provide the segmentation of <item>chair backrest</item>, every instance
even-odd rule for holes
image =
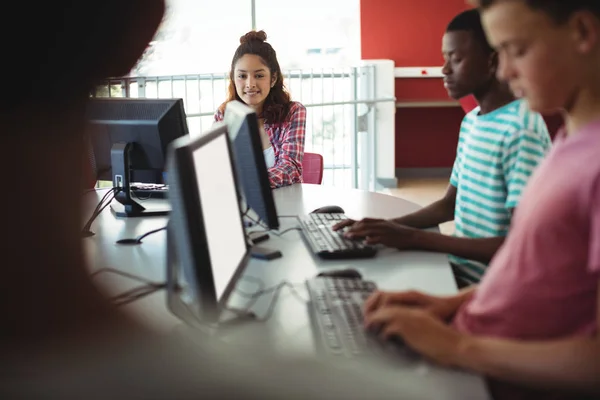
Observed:
[[[324,168],[323,163],[323,159],[322,155],[315,153],[309,153],[305,152],[303,158],[302,167],[303,171],[302,175],[304,183],[315,184],[322,184],[323,170]]]

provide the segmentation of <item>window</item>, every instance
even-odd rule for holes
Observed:
[[[251,29],[251,3],[247,0],[221,0],[217,2],[212,0],[168,0],[166,12],[162,24],[140,63],[132,70],[132,75],[146,76],[195,74],[209,72],[215,72],[222,73],[228,71],[232,55],[239,42],[240,36]]]
[[[252,2],[248,0],[168,0],[165,17],[159,31],[140,62],[133,71],[131,75],[146,76],[194,74],[211,72],[220,73],[228,72],[232,56],[242,35],[252,29]],[[305,0],[301,2],[280,0],[255,0],[256,28],[265,30],[269,41],[277,52],[282,69],[290,69],[325,66],[329,67],[354,65],[360,58],[360,35],[359,0]]]
[[[312,0],[294,1],[272,0],[256,0],[256,17],[257,29],[263,29],[267,33],[268,39],[278,53],[278,58],[283,69],[305,68],[326,66],[334,67],[355,65],[360,58],[360,0]]]

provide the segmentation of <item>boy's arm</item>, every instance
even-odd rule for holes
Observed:
[[[560,340],[544,341],[522,341],[485,338],[468,338],[456,356],[456,363],[499,379],[532,385],[550,387],[560,387],[585,390],[600,394],[600,320],[600,280],[598,280],[596,295],[596,332],[589,336],[566,337]],[[600,276],[600,185],[597,184],[586,208],[590,208],[589,227],[588,269],[590,278]],[[572,268],[582,268],[578,264]]]
[[[484,263],[489,263],[497,251],[504,242],[505,237],[479,238],[472,238],[456,237],[428,231],[413,231],[415,248],[419,250],[446,253],[459,257]]]
[[[406,226],[419,229],[429,228],[454,219],[454,214],[457,190],[455,186],[450,183],[443,198],[413,213],[391,220],[394,222]]]
[[[401,337],[408,346],[440,364],[467,369],[503,381],[545,389],[555,388],[600,394],[600,339],[597,334],[588,337],[572,336],[559,340],[531,341],[474,336],[461,333],[426,311],[410,307],[391,306],[383,307],[364,318],[367,329],[378,327],[382,339],[396,336]],[[600,295],[598,295],[596,321],[600,332]],[[597,292],[600,293],[600,281]]]
[[[577,389],[600,394],[600,339],[597,334],[591,337],[566,338],[562,340],[535,342],[473,337],[465,341],[455,360],[458,366],[470,369],[498,379],[546,388],[551,387]],[[596,321],[600,332],[600,281],[599,283]]]

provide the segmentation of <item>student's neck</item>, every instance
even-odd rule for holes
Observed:
[[[586,86],[580,90],[576,98],[566,112],[565,119],[566,128],[569,135],[575,134],[587,125],[597,120],[600,120],[600,76],[595,80],[590,80]]]
[[[507,86],[495,80],[490,83],[489,87],[479,93],[474,93],[474,96],[479,104],[480,108],[480,116],[491,112],[515,100],[515,98]]]

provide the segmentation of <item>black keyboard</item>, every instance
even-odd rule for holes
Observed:
[[[355,241],[344,238],[342,232],[336,232],[331,229],[333,225],[348,218],[343,214],[312,213],[305,216],[299,217],[301,228],[301,232],[311,251],[322,259],[346,259],[367,258],[374,257],[377,251],[373,246],[366,245],[361,241]]]
[[[306,281],[309,295],[313,328],[318,343],[323,350],[330,355],[343,356],[351,358],[365,356],[382,356],[385,352],[385,346],[372,335],[366,332],[363,323],[363,306],[365,301],[377,288],[373,282],[365,281],[359,278],[348,278],[318,277]]]

